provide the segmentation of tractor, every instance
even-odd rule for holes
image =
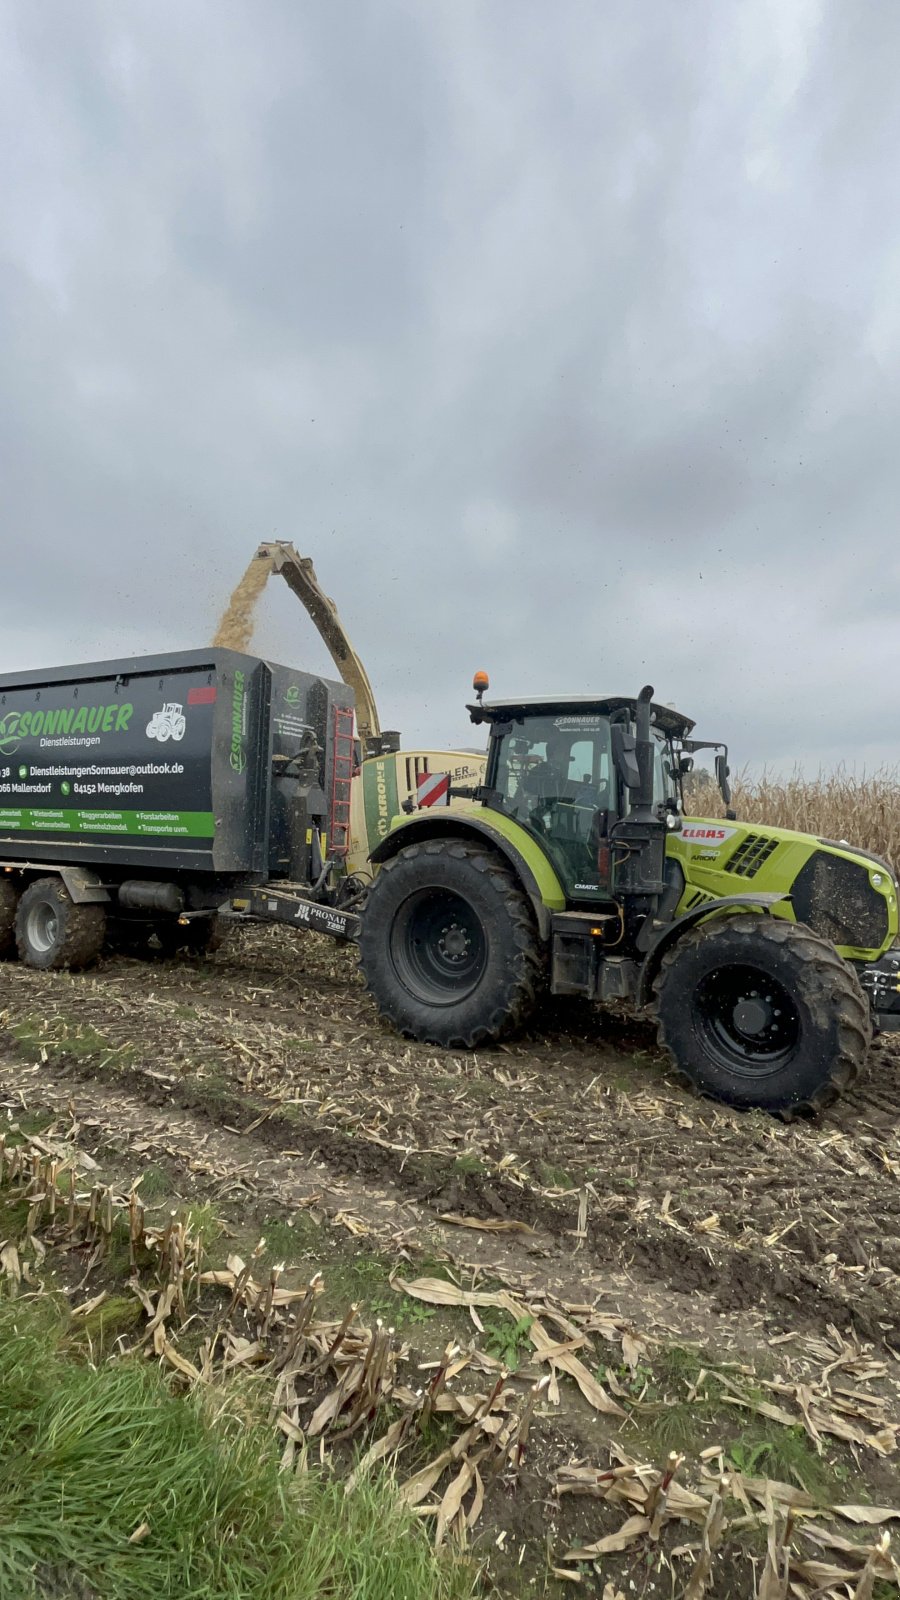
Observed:
[[[398,817],[372,854],[377,872],[366,901],[359,934],[362,974],[383,1016],[404,1035],[456,1050],[496,1041],[527,1022],[544,993],[630,1007],[655,1017],[659,1041],[679,1074],[700,1092],[735,1106],[784,1113],[816,1111],[848,1089],[864,1064],[874,1028],[900,1028],[900,960],[897,886],[890,866],[867,852],[805,834],[740,822],[731,806],[727,747],[715,741],[694,740],[692,719],[655,700],[649,686],[633,697],[484,701],[487,675],[477,674],[470,718],[488,729],[489,749],[483,784],[450,792],[462,805]],[[701,749],[713,750],[725,817],[686,817],[683,786]]]
[[[146,737],[165,742],[171,738],[177,742],[183,739],[187,727],[182,705],[173,702],[164,704],[162,708],[153,715],[146,727]]]

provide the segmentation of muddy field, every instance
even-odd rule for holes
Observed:
[[[654,1452],[683,1451],[707,1477],[718,1466],[793,1480],[827,1498],[893,1504],[900,1335],[900,1049],[879,1043],[855,1094],[817,1120],[786,1125],[757,1114],[737,1114],[694,1098],[668,1076],[649,1028],[584,1012],[548,1010],[528,1036],[468,1057],[399,1041],[378,1019],[359,980],[353,949],[274,930],[240,930],[211,961],[108,959],[85,975],[40,975],[10,963],[0,968],[0,1102],[10,1127],[77,1131],[77,1146],[120,1187],[153,1172],[163,1205],[189,1200],[213,1203],[231,1231],[265,1231],[300,1272],[320,1265],[337,1311],[342,1297],[369,1304],[402,1328],[413,1303],[421,1308],[405,1332],[426,1364],[447,1337],[475,1344],[515,1368],[518,1340],[501,1316],[405,1297],[391,1274],[507,1288],[524,1304],[554,1305],[615,1408],[605,1415],[566,1377],[552,1405],[543,1391],[523,1474],[488,1502],[472,1540],[500,1593],[535,1593],[681,1593],[703,1542],[697,1525],[649,1548],[642,1534],[599,1559],[564,1560],[622,1523],[598,1492],[560,1495],[560,1476],[576,1460],[591,1471]],[[752,1527],[709,1580],[709,1594],[755,1594],[767,1556]],[[812,1593],[801,1564],[823,1553],[800,1531],[796,1593]],[[707,1370],[744,1372],[745,1390],[718,1383],[711,1408]],[[835,1408],[829,1356],[851,1376]],[[855,1573],[862,1557],[840,1556]]]

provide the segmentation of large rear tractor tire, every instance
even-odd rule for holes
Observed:
[[[409,845],[381,868],[367,898],[360,935],[361,964],[365,980],[383,1016],[404,1035],[449,1048],[470,1048],[499,1038],[521,1024],[535,1007],[543,972],[542,948],[527,899],[506,865],[490,849],[453,838]]]
[[[0,877],[0,960],[14,957],[16,952],[15,931],[15,923],[19,897],[13,883],[7,877]]]
[[[706,922],[688,932],[664,957],[655,985],[659,1039],[678,1071],[701,1092],[734,1106],[784,1113],[818,1111],[851,1087],[865,1061],[871,1038],[870,1008],[854,972],[827,941],[805,926],[759,914],[743,913]]]
[[[48,877],[31,883],[19,899],[15,922],[16,945],[22,963],[39,970],[78,970],[87,966],[97,958],[104,943],[106,928],[106,910],[102,904],[74,902],[60,877]]]

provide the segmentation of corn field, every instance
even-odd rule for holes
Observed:
[[[832,840],[844,840],[880,855],[900,873],[900,768],[883,768],[859,775],[842,767],[809,779],[799,769],[786,779],[765,773],[755,778],[745,771],[732,779],[734,809],[741,820],[798,830]],[[695,773],[684,796],[689,809],[705,815],[723,815],[724,809],[717,787],[703,771]]]

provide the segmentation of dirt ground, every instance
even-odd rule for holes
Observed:
[[[401,1041],[380,1022],[358,976],[354,950],[310,935],[244,928],[210,961],[108,958],[88,973],[40,975],[15,964],[0,965],[0,1104],[8,1124],[31,1130],[66,1125],[86,1157],[121,1185],[153,1173],[161,1205],[208,1200],[236,1235],[259,1230],[301,1271],[319,1265],[333,1300],[367,1301],[398,1325],[425,1364],[444,1341],[475,1339],[514,1367],[515,1339],[496,1317],[417,1303],[390,1286],[391,1273],[433,1275],[437,1262],[456,1284],[501,1285],[580,1310],[584,1360],[622,1407],[622,1419],[599,1415],[567,1379],[556,1406],[542,1405],[518,1482],[489,1500],[473,1541],[497,1593],[679,1594],[700,1534],[696,1527],[657,1547],[640,1541],[602,1560],[569,1562],[570,1579],[554,1578],[567,1552],[607,1534],[621,1522],[596,1496],[559,1495],[559,1472],[574,1461],[604,1470],[620,1451],[714,1453],[724,1437],[727,1460],[752,1473],[780,1463],[778,1436],[803,1434],[824,1495],[888,1504],[893,1492],[900,1340],[900,1047],[878,1042],[855,1093],[816,1120],[788,1124],[698,1101],[668,1076],[650,1027],[571,1008],[546,1010],[528,1035],[469,1057]],[[789,1430],[746,1401],[704,1410],[684,1440],[659,1425],[693,1397],[667,1354],[693,1351],[692,1378],[712,1362],[738,1364],[775,1402],[826,1369],[829,1350],[866,1376],[870,1440]],[[756,1594],[765,1546],[749,1538],[720,1561],[708,1594]]]

